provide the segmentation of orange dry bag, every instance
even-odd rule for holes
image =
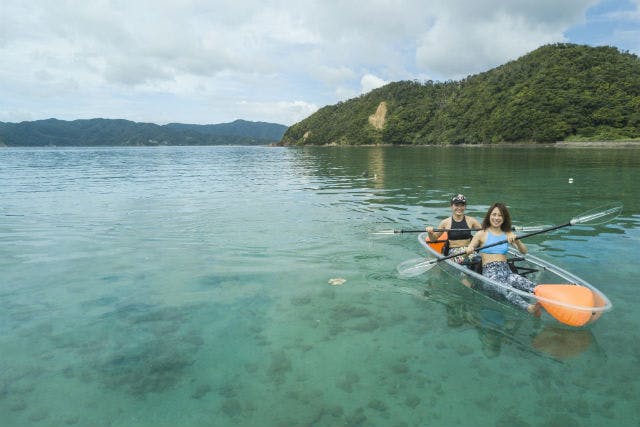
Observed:
[[[589,289],[585,287],[571,284],[542,284],[535,287],[534,294],[539,297],[581,307],[594,307],[595,300],[593,292]],[[576,309],[559,305],[546,301],[540,301],[540,303],[550,315],[562,323],[572,326],[582,326],[590,322],[595,313],[586,309]]]
[[[432,242],[429,239],[427,234],[427,239],[426,241],[431,248],[435,251],[442,254],[443,252],[444,246],[446,242],[448,239],[448,234],[445,230],[441,235],[436,241]]]

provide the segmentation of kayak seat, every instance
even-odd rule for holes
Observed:
[[[482,264],[481,260],[468,261],[468,260],[464,262],[461,264],[465,265],[471,270],[479,274],[482,274]]]
[[[477,261],[473,264],[475,264],[474,269],[475,272],[481,275],[482,273],[482,263],[481,261]]]
[[[527,267],[519,266],[516,265],[516,262],[521,261],[525,260],[524,259],[523,257],[514,257],[509,259],[508,258],[507,262],[511,271],[522,276],[525,276],[534,272],[539,271],[536,269]]]

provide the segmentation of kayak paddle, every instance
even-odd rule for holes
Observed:
[[[372,234],[379,235],[386,235],[408,233],[416,233],[425,232],[425,229],[392,229],[390,230],[383,230],[375,232],[372,232]],[[512,227],[512,231],[531,232],[541,230],[550,226],[546,225],[539,225],[535,226],[520,226]],[[476,229],[463,228],[461,229],[451,229],[444,228],[440,229],[435,229],[432,231],[437,232],[464,231],[479,231]]]
[[[549,227],[542,230],[532,232],[516,237],[516,239],[521,239],[565,227],[575,225],[596,225],[605,223],[610,221],[617,217],[621,212],[623,207],[622,203],[613,203],[586,212],[564,224]],[[462,254],[454,254],[449,256],[433,259],[418,258],[405,261],[398,265],[397,269],[401,277],[413,277],[426,272],[435,266],[438,262],[460,256]],[[476,248],[477,251],[509,242],[505,239],[491,244]]]

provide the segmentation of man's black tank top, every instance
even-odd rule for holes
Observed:
[[[469,231],[469,227],[466,221],[466,215],[460,222],[456,222],[452,216],[451,219],[451,231],[448,232],[448,240],[463,240],[472,238],[471,232]],[[461,230],[459,229],[468,229],[466,230]]]

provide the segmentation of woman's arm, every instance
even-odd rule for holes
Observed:
[[[473,229],[480,230],[482,227],[480,223],[476,218],[472,217],[467,217],[469,227]]]
[[[484,230],[479,230],[475,235],[467,247],[466,253],[469,255],[473,254],[475,251],[475,249],[483,245],[485,238],[486,231]]]
[[[433,227],[429,226],[425,228],[428,233],[431,242],[438,240],[439,238],[443,233],[444,232],[433,232]],[[449,226],[447,226],[447,222],[448,218],[442,220],[438,226],[437,229],[442,229],[449,228]]]
[[[512,244],[515,248],[517,248],[520,253],[525,254],[529,251],[528,250],[526,246],[521,240],[517,239],[517,237],[515,233],[511,232],[507,232],[507,238],[508,242]]]

